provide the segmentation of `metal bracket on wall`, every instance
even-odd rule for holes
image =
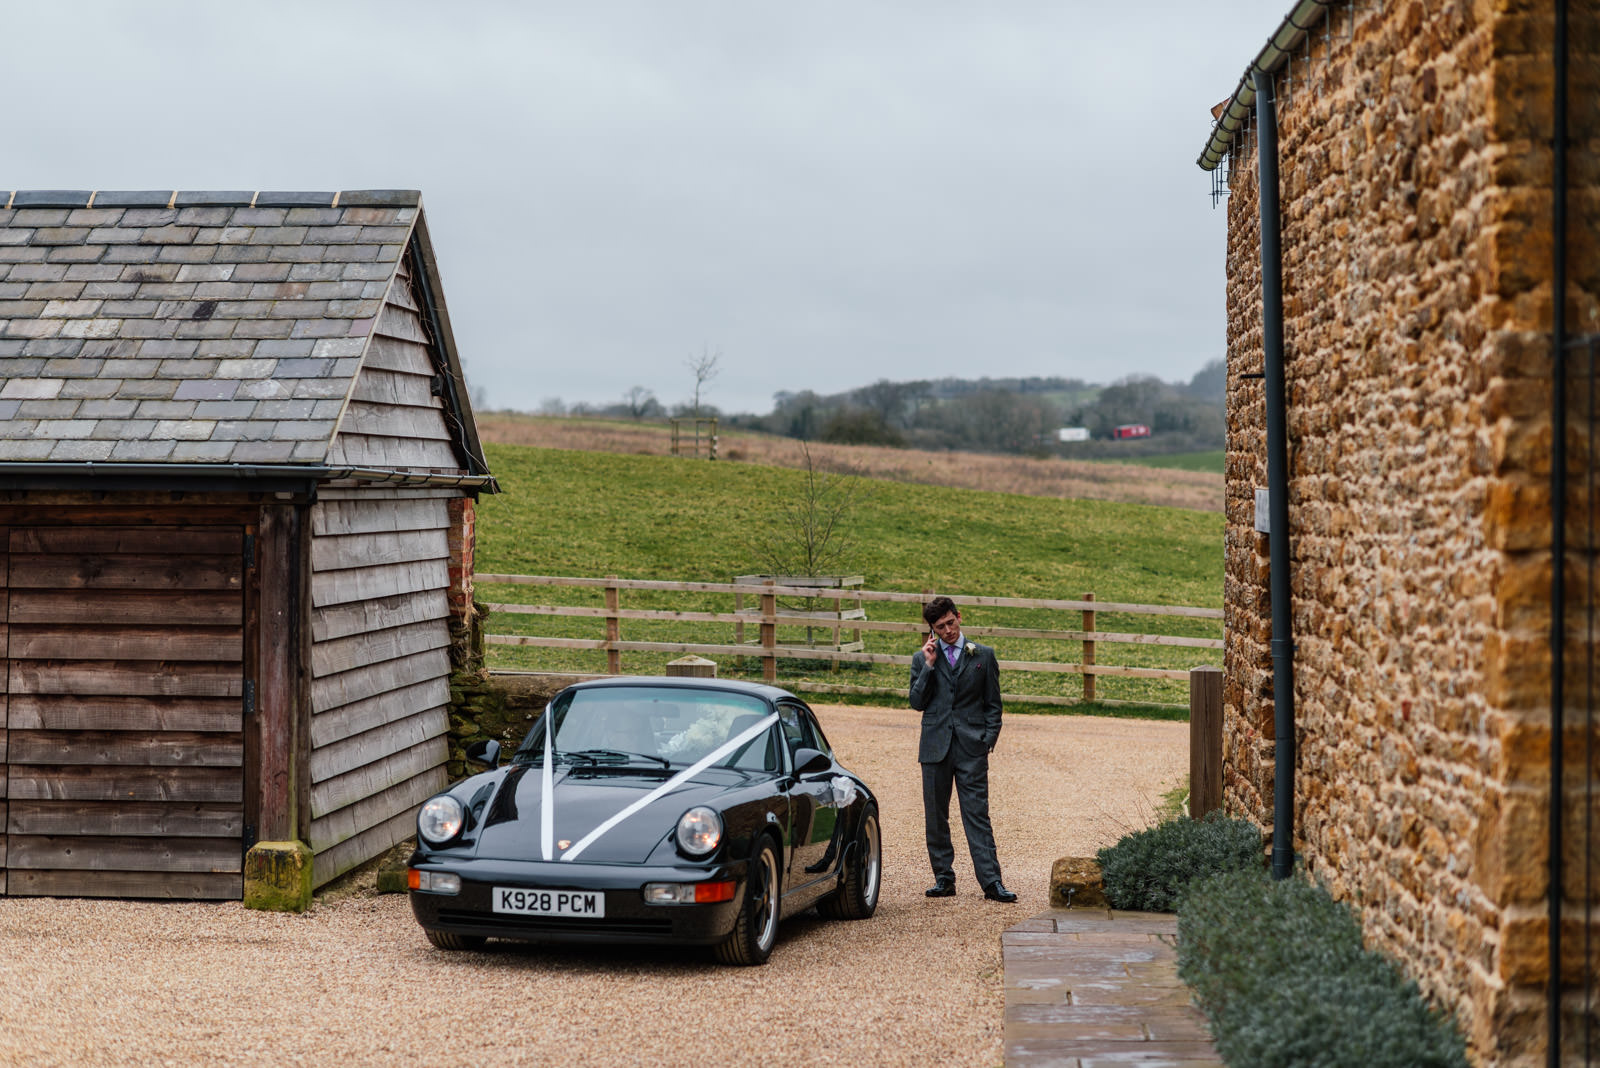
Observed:
[[[253,715],[256,710],[256,688],[253,680],[243,680],[243,714],[247,717]]]

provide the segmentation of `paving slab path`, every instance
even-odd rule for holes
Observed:
[[[1008,928],[1048,908],[1049,868],[1059,855],[1087,854],[1151,820],[1161,797],[1187,772],[1186,724],[1074,716],[1008,715],[991,770],[992,815],[1007,883],[1022,896],[1015,906],[984,901],[973,879],[956,819],[958,896],[934,901],[922,896],[930,878],[923,841],[916,713],[904,708],[821,707],[820,720],[844,763],[861,773],[880,795],[885,855],[883,897],[877,916],[865,922],[828,922],[811,913],[785,922],[772,961],[760,968],[724,968],[697,951],[578,947],[542,948],[495,941],[482,953],[440,953],[425,942],[403,895],[378,895],[359,880],[322,895],[304,916],[252,912],[237,904],[0,897],[0,1065],[390,1065],[421,1056],[431,1063],[669,1065],[792,1059],[809,1064],[994,1066],[1001,1063],[1006,1012],[1001,937]]]
[[[1135,1064],[1148,1068],[1221,1068],[1201,1012],[1192,1005],[1188,987],[1177,978],[1174,915],[1078,908],[1048,910],[1008,929],[1002,936],[1006,1003],[1004,1043],[1006,1066],[1044,1065],[1089,1068]]]

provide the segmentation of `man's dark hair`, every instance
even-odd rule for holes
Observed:
[[[923,619],[931,627],[940,619],[951,612],[958,612],[957,607],[951,598],[944,596],[938,596],[926,603],[922,610]]]

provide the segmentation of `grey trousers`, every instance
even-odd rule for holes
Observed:
[[[954,880],[954,853],[950,831],[949,808],[953,784],[957,795],[964,830],[978,883],[985,888],[1002,879],[988,809],[988,757],[986,753],[975,756],[963,753],[953,741],[943,761],[922,764],[926,844],[935,880]]]

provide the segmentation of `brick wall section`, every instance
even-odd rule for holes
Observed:
[[[476,500],[462,496],[449,501],[450,524],[448,533],[449,561],[449,601],[452,663],[457,670],[477,671],[482,665],[481,637],[478,632],[474,593]]]
[[[1550,173],[1551,3],[1404,0],[1361,11],[1335,8],[1329,41],[1297,61],[1279,110],[1298,758],[1296,849],[1335,895],[1359,907],[1370,942],[1401,961],[1429,996],[1457,1012],[1479,1064],[1543,1064],[1549,727]],[[1253,531],[1253,490],[1267,485],[1265,414],[1262,367],[1258,194],[1253,135],[1236,158],[1229,205],[1225,764],[1227,808],[1271,826],[1274,745],[1267,538]],[[1590,140],[1574,208],[1589,221],[1575,256],[1574,330],[1596,330],[1596,169]],[[1593,17],[1580,32],[1593,53]]]

